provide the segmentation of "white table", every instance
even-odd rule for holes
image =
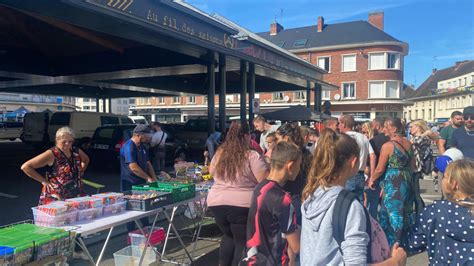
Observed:
[[[154,230],[159,214],[163,212],[169,224],[162,252],[161,255],[160,253],[162,261],[164,256],[171,229],[172,229],[178,239],[191,263],[192,265],[194,263],[194,259],[188,251],[179,233],[174,224],[175,213],[179,206],[186,206],[190,203],[198,201],[201,202],[201,199],[206,197],[206,195],[198,193],[198,195],[191,199],[158,208],[147,212],[133,211],[126,211],[116,215],[103,217],[89,222],[72,226],[65,226],[60,228],[76,233],[76,242],[86,254],[94,265],[99,265],[101,261],[114,227],[122,225],[131,222],[135,222],[142,233],[144,235],[143,229],[138,221],[142,218],[146,217],[155,216],[150,232]],[[109,230],[108,234],[97,261],[94,261],[84,242],[83,238],[105,230]],[[198,239],[202,224],[202,218],[199,223],[197,236],[195,240],[196,242]],[[139,265],[141,265],[147,249],[144,249],[140,261]],[[149,244],[151,234],[150,234],[145,245],[148,246]],[[171,216],[166,212],[171,209]],[[166,260],[168,262],[174,263],[175,262]],[[195,246],[194,244],[193,253]]]

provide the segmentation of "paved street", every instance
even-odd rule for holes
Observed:
[[[0,164],[2,168],[0,175],[0,180],[3,184],[0,187],[0,209],[4,215],[0,215],[0,225],[3,225],[24,220],[32,219],[31,207],[36,205],[39,195],[40,185],[27,177],[19,170],[21,163],[41,151],[36,151],[20,142],[1,141],[0,144]],[[85,174],[87,179],[106,185],[106,191],[115,191],[119,190],[119,172],[113,173],[92,169]],[[218,243],[211,241],[199,241],[197,254],[209,253],[197,261],[197,265],[216,265]],[[126,246],[126,239],[125,228],[117,228],[115,236],[112,239],[104,258],[103,265],[113,265],[113,253],[118,250]],[[435,193],[432,180],[422,180],[421,183],[423,197],[428,204],[440,197],[440,193]],[[100,251],[100,245],[104,236],[103,235],[93,239],[88,239],[92,253],[97,256]],[[427,259],[425,254],[420,254],[409,259],[408,265],[427,265]],[[205,227],[204,235],[209,237],[218,238],[219,234],[216,226],[212,224]],[[182,259],[183,253],[179,246],[177,240],[171,241],[171,256],[177,256]],[[85,262],[75,260],[72,265],[89,265]],[[186,225],[192,222],[185,218],[181,218],[180,223]],[[189,243],[191,237],[185,237],[185,242]],[[88,189],[88,193],[94,193],[94,190]],[[189,230],[184,230],[183,233],[189,232]]]

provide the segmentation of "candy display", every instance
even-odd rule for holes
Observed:
[[[72,205],[65,203],[67,202],[61,201],[57,201],[49,204],[45,205],[38,206],[38,210],[46,214],[53,216],[59,215],[63,214],[72,210]]]
[[[123,201],[123,195],[124,194],[120,193],[122,196],[122,201],[120,201],[114,204],[110,205],[105,205],[103,208],[103,215],[105,216],[114,215],[125,211],[126,209],[126,201]]]
[[[103,201],[101,198],[93,197],[81,197],[77,198],[67,199],[66,202],[72,205],[73,208],[77,210],[83,210],[93,208],[99,208],[103,206]]]
[[[171,193],[167,192],[151,191],[126,191],[124,196],[127,202],[127,209],[130,210],[143,211],[147,211],[171,204],[172,204],[172,197]]]
[[[177,182],[154,182],[145,185],[135,186],[132,187],[133,190],[144,191],[153,191],[168,192],[172,194],[173,203],[175,203],[189,199],[195,197],[196,193],[196,189],[195,184],[185,184]]]
[[[56,255],[63,255],[68,256],[72,255],[73,246],[71,235],[63,230],[41,227],[31,224],[16,224],[0,229],[0,265],[4,266],[17,265],[22,265],[32,261],[36,261],[49,256]]]
[[[103,207],[97,207],[99,208],[94,208],[79,210],[78,212],[78,216],[77,221],[86,221],[96,219],[102,216],[103,214]]]
[[[123,193],[109,192],[108,193],[104,193],[92,195],[91,197],[95,198],[99,198],[101,199],[104,206],[110,205],[114,205],[115,204],[123,201]]]
[[[41,206],[37,207],[32,208],[35,224],[40,226],[53,227],[59,227],[74,224],[77,220],[77,211],[70,211],[65,213],[57,214],[50,214],[43,212]]]

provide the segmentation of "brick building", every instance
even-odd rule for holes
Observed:
[[[318,17],[316,25],[290,29],[286,29],[278,23],[271,23],[269,32],[258,33],[259,36],[271,42],[328,71],[324,76],[325,82],[335,85],[339,89],[331,91],[323,91],[322,96],[323,101],[330,101],[332,115],[339,115],[345,113],[350,113],[362,119],[374,118],[376,116],[402,116],[403,107],[406,103],[403,99],[403,85],[404,58],[408,53],[408,44],[394,38],[384,31],[384,12],[374,12],[369,14],[368,21],[358,21],[334,24],[324,24],[324,17]],[[147,116],[152,120],[156,120],[174,122],[183,121],[190,117],[203,116],[207,115],[206,96],[201,96],[175,98],[138,99],[136,106],[131,109],[135,113]],[[291,105],[304,104],[307,96],[305,91],[289,92],[263,93],[255,95],[260,99],[262,113]],[[238,115],[239,95],[228,95],[227,106],[229,116]]]

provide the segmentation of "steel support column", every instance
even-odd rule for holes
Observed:
[[[224,54],[219,54],[219,88],[219,122],[220,132],[223,133],[226,131],[226,58]]]
[[[249,78],[248,82],[249,86],[249,122],[250,128],[253,128],[254,111],[253,102],[254,98],[255,100],[255,64],[253,63],[249,63]]]
[[[318,112],[321,112],[322,110],[321,106],[322,104],[322,88],[321,84],[315,83],[314,92],[314,110]]]
[[[102,98],[102,113],[106,113],[106,98],[104,98],[106,97]]]
[[[311,83],[308,79],[306,89],[306,107],[310,109],[311,107]]]
[[[96,98],[96,112],[100,112],[100,99],[98,95]]]
[[[108,113],[112,113],[112,98],[108,98]]]
[[[214,52],[209,52],[209,61],[207,65],[208,90],[208,132],[211,134],[215,132],[215,70],[216,64],[215,59]]]
[[[241,62],[240,60],[240,72],[241,82],[240,103],[240,113],[241,121],[243,122],[247,122],[246,114],[247,114],[246,110],[247,88],[247,62],[242,60]]]

